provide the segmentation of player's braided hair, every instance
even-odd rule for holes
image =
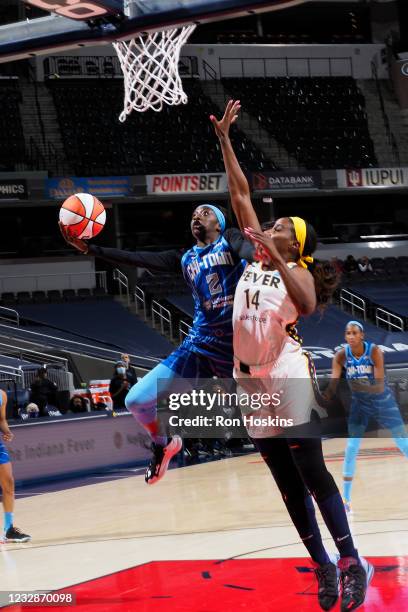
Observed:
[[[313,275],[315,282],[316,295],[318,308],[322,311],[329,304],[334,293],[340,282],[340,275],[336,268],[328,261],[320,261],[315,259],[313,263],[308,265],[308,269]],[[314,227],[306,221],[306,238],[303,253],[304,256],[311,256],[316,249],[317,243],[317,236]],[[263,223],[260,228],[264,231],[273,227],[275,223],[274,219]]]
[[[316,260],[307,266],[313,276],[315,281],[316,296],[318,309],[323,310],[329,304],[334,293],[340,282],[340,275],[336,268],[328,261],[322,261]],[[317,244],[317,237],[316,232],[312,225],[306,222],[306,238],[303,253],[304,256],[312,255],[316,248]]]

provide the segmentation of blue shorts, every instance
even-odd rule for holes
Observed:
[[[186,347],[186,343],[184,343],[170,354],[162,363],[180,376],[188,379],[211,378],[215,377],[222,378],[232,378],[233,374],[233,365],[232,346],[231,349],[231,359],[227,360],[224,355],[205,355],[194,351]]]
[[[10,462],[10,458],[6,447],[5,446],[1,441],[0,443],[0,464],[5,464]]]
[[[374,419],[382,428],[392,430],[405,427],[400,411],[399,407],[390,389],[386,388],[384,392],[380,394],[358,393],[353,393],[349,417],[349,429],[354,426],[360,428],[368,425],[370,419]]]

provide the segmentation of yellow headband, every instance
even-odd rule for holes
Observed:
[[[303,218],[297,217],[290,217],[294,227],[296,239],[299,243],[299,251],[300,257],[297,263],[299,263],[302,267],[307,269],[307,263],[313,263],[313,257],[309,256],[303,256],[304,247],[307,234],[306,223]]]

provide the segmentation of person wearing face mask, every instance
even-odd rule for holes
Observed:
[[[120,358],[120,360],[124,362],[126,369],[126,376],[131,386],[135,385],[137,382],[137,377],[135,369],[131,366],[130,361],[129,355],[125,353],[123,353]]]
[[[113,410],[122,410],[126,408],[125,403],[125,399],[131,386],[131,382],[128,380],[126,372],[126,364],[122,361],[118,361],[115,365],[114,373],[110,383],[109,390],[113,403]]]

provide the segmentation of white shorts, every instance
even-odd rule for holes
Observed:
[[[249,366],[250,373],[242,372],[242,367],[239,360],[234,357],[234,377],[238,384],[237,392],[245,425],[250,436],[254,438],[263,438],[270,437],[283,433],[289,427],[310,422],[311,413],[316,404],[315,395],[312,382],[313,365],[309,362],[310,356],[300,350],[299,345],[289,342],[285,346],[277,362],[270,364],[254,366]]]

